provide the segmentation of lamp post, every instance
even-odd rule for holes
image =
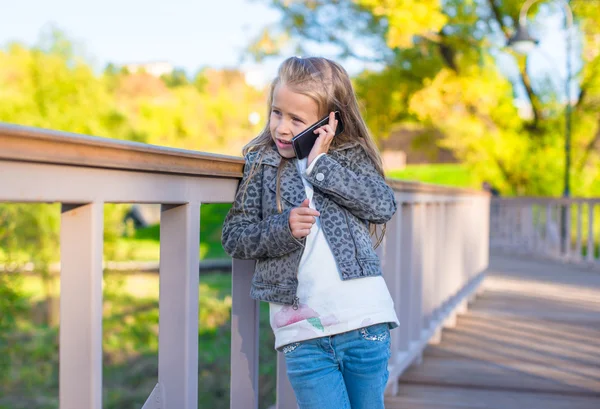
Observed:
[[[562,6],[565,16],[565,28],[567,32],[566,47],[566,74],[565,93],[566,97],[565,118],[565,143],[564,147],[565,159],[564,182],[563,197],[568,198],[570,194],[571,141],[571,120],[572,112],[570,83],[572,74],[571,61],[571,36],[570,34],[573,23],[573,15],[572,10],[568,2],[564,0],[557,0]],[[535,47],[540,42],[531,36],[527,28],[527,13],[532,5],[540,0],[527,0],[523,5],[520,11],[518,25],[516,33],[508,40],[508,45],[512,47],[519,52],[527,52]],[[561,209],[561,250],[564,255],[568,245],[566,227],[566,204]]]

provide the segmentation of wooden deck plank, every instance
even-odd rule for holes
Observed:
[[[553,367],[544,363],[539,364],[517,361],[505,361],[501,362],[444,358],[426,358],[422,365],[410,368],[402,378],[402,383],[412,383],[431,385],[451,385],[461,387],[470,387],[510,389],[515,391],[524,390],[535,390],[547,392],[576,393],[584,395],[595,395],[600,398],[600,371],[588,365],[579,365],[571,364],[560,367]]]
[[[498,330],[491,329],[488,325],[481,325],[471,323],[464,319],[459,319],[457,330],[449,330],[444,333],[444,339],[442,344],[429,346],[425,353],[425,357],[474,359],[486,361],[500,362],[515,360],[540,364],[545,363],[556,366],[562,366],[571,363],[596,366],[600,369],[600,345],[590,337],[584,337],[577,339],[562,337],[558,334],[544,333],[540,334],[533,332],[529,333],[522,330],[513,330],[505,328]]]
[[[418,385],[412,385],[402,388],[399,396],[388,398],[386,407],[391,408],[430,409],[541,409],[598,409],[598,399],[593,397],[566,395],[561,395],[550,393],[540,393],[518,392],[501,390],[474,389]]]
[[[443,332],[442,343],[426,348],[422,364],[408,369],[401,378],[398,396],[387,398],[387,408],[392,409],[456,409],[465,408],[488,409],[600,409],[600,270],[559,263],[495,255],[491,259],[488,276],[484,283],[485,291],[464,315],[459,316],[456,327]]]

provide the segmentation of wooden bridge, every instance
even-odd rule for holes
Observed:
[[[379,249],[386,281],[394,300],[401,326],[393,331],[387,397],[388,408],[417,409],[465,408],[506,409],[600,408],[600,273],[596,268],[597,199],[507,199],[490,201],[490,196],[483,192],[390,180],[400,207],[388,226],[385,242]],[[105,203],[161,203],[161,227],[158,379],[142,409],[194,409],[198,407],[198,240],[200,206],[204,203],[231,202],[243,169],[242,159],[11,125],[0,123],[0,202],[61,202],[61,266],[59,398],[61,409],[102,409],[102,289],[103,207]],[[231,409],[258,409],[258,303],[248,297],[253,262],[234,259],[232,273]],[[278,358],[276,409],[295,409],[295,397],[285,374],[285,360]]]
[[[600,409],[600,271],[594,269],[566,264],[493,254],[481,294],[465,314],[459,316],[455,327],[445,330],[440,343],[428,346],[425,350],[422,364],[411,367],[401,376],[398,396],[388,397],[386,407],[390,409],[521,409]]]

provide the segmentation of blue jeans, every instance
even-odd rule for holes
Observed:
[[[390,355],[390,341],[389,324],[383,323],[340,334],[299,342],[282,347],[287,366],[287,373],[295,394],[300,409],[384,409],[384,391],[389,375],[387,366]]]

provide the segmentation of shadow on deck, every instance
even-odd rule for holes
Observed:
[[[387,397],[387,409],[457,409],[461,408],[484,409],[600,409],[600,271],[554,262],[534,260],[497,254],[491,256],[488,275],[484,283],[485,292],[470,306],[466,314],[459,316],[456,327],[444,330],[441,344],[428,346],[424,353],[422,364],[408,369],[400,379],[399,396]]]

